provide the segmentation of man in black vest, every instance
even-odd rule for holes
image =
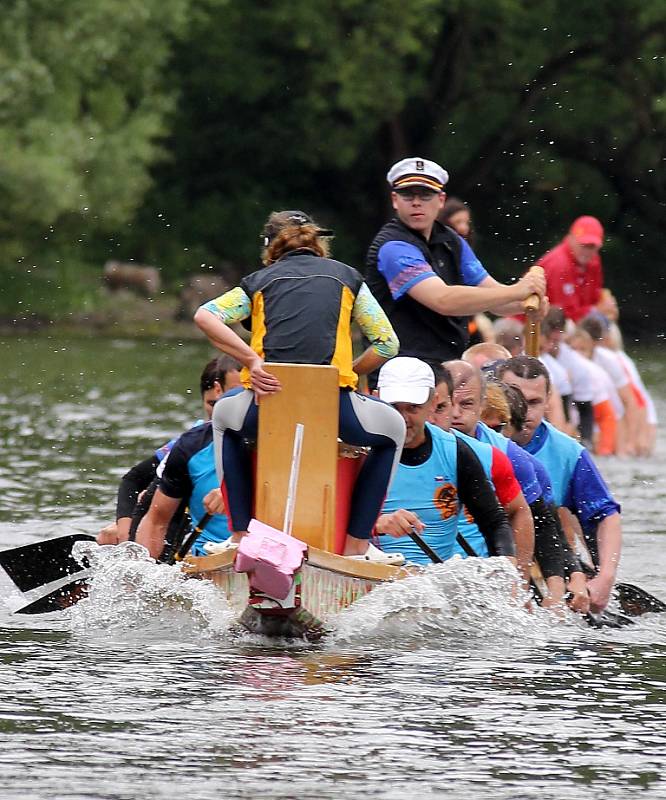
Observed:
[[[387,175],[396,216],[381,229],[370,246],[366,262],[366,283],[386,312],[400,341],[400,355],[412,356],[433,364],[460,358],[468,343],[467,316],[486,311],[504,315],[522,313],[521,302],[531,294],[545,295],[545,280],[541,271],[532,269],[514,285],[500,284],[489,275],[469,246],[457,233],[435,221],[445,202],[444,187],[448,180],[447,172],[434,162],[418,158],[406,158],[395,164]],[[547,310],[547,302],[542,304],[542,314]]]

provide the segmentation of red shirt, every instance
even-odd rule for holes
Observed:
[[[547,282],[547,292],[551,306],[561,306],[566,317],[576,322],[585,316],[599,301],[603,284],[602,266],[600,258],[597,254],[585,268],[580,267],[576,261],[566,239],[544,255],[537,263],[544,268]]]
[[[493,445],[492,450],[491,479],[499,502],[504,508],[521,493],[521,488],[517,480],[511,463],[507,455]]]

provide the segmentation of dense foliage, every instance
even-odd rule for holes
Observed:
[[[297,0],[262,3],[233,0],[143,0],[139,5],[117,0],[8,0],[0,25],[0,267],[7,283],[21,289],[5,296],[51,312],[86,299],[73,290],[98,276],[101,262],[110,256],[158,264],[174,287],[188,274],[228,260],[246,269],[256,264],[259,226],[274,207],[303,207],[337,230],[335,254],[357,264],[388,209],[384,172],[396,158],[415,153],[441,161],[451,173],[450,191],[471,203],[479,235],[477,251],[498,278],[514,275],[557,240],[575,214],[592,212],[606,221],[610,235],[605,258],[607,281],[620,297],[625,318],[639,325],[661,289],[666,199],[666,8],[660,0],[541,0],[381,0]]]

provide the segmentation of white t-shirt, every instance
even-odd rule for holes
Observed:
[[[600,345],[594,347],[593,361],[604,369],[610,377],[616,389],[620,389],[630,384],[629,378],[622,365],[618,357],[616,352]]]
[[[572,400],[580,402],[591,402],[593,395],[593,379],[591,371],[588,366],[588,360],[564,342],[561,342],[558,349],[557,361],[566,369],[571,383],[572,391]]]
[[[631,381],[642,394],[645,400],[647,420],[648,424],[655,425],[658,423],[658,419],[655,406],[653,400],[644,383],[633,360],[623,350],[617,350],[616,354],[631,377]]]
[[[617,419],[621,419],[624,415],[624,406],[614,385],[610,377],[603,368],[594,362],[588,360],[594,380],[593,389],[593,404],[595,404],[610,400]]]
[[[551,382],[555,387],[561,396],[568,396],[572,394],[572,388],[567,371],[552,355],[544,353],[539,356],[540,360],[548,370],[550,376]]]

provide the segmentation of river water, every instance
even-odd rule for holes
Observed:
[[[379,589],[334,621],[330,640],[318,645],[274,643],[236,631],[225,603],[203,582],[182,581],[176,570],[121,556],[106,571],[141,587],[135,593],[102,583],[96,596],[65,613],[28,617],[10,613],[21,601],[5,578],[0,585],[0,798],[266,798],[411,797],[486,798],[666,798],[666,615],[649,615],[621,630],[595,631],[574,622],[556,624],[545,611],[529,616],[505,601],[505,581],[467,564],[432,568],[432,574]],[[0,548],[79,531],[92,533],[112,518],[116,483],[125,470],[198,417],[198,374],[211,352],[200,343],[34,338],[1,340],[0,419]],[[666,599],[666,491],[664,485],[666,437],[660,436],[656,457],[643,461],[606,461],[602,467],[624,510],[625,549],[620,575]],[[639,362],[655,393],[662,418],[666,418],[666,364],[651,354]]]

